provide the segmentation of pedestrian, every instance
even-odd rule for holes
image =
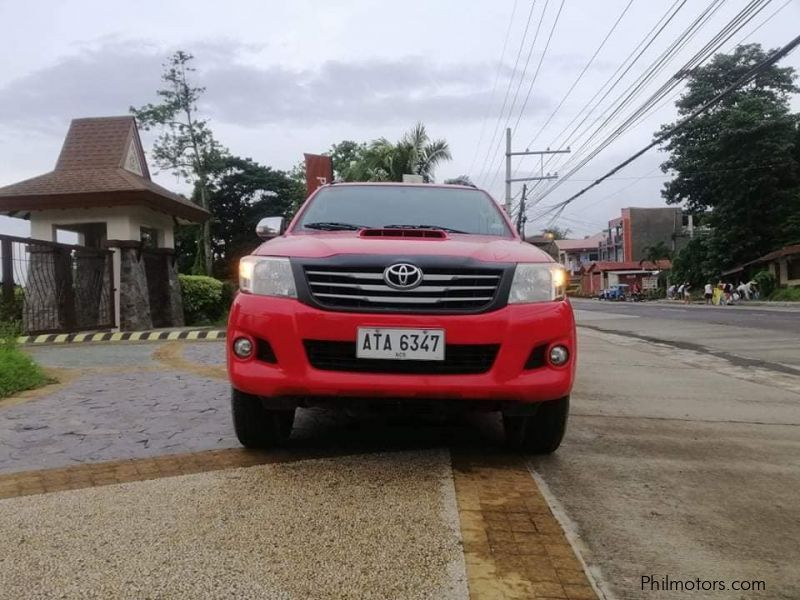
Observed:
[[[683,296],[685,284],[681,283],[678,287],[677,290],[676,295],[677,293],[676,299],[683,301],[684,297]]]
[[[741,281],[740,281],[736,289],[738,293],[740,298],[746,300],[750,300],[751,296],[750,291],[748,285]]]
[[[670,285],[667,291],[667,298],[670,299],[674,299],[676,294],[677,287],[675,284],[671,284],[673,285]]]
[[[712,304],[713,294],[713,285],[709,282],[707,282],[704,287],[704,293],[706,304],[708,305]]]
[[[729,282],[724,284],[724,300],[726,305],[732,304],[733,285]]]
[[[753,300],[758,300],[760,296],[760,292],[758,284],[755,280],[751,280],[748,284],[751,290],[751,296]]]
[[[720,280],[714,287],[713,292],[713,305],[723,305],[723,284]]]
[[[683,298],[686,305],[690,304],[691,300],[691,296],[690,292],[691,286],[689,282],[685,282],[683,285]]]

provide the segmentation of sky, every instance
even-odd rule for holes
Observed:
[[[420,120],[433,138],[447,139],[454,158],[437,169],[437,181],[465,173],[501,201],[504,193],[503,176],[504,128],[513,127],[512,150],[562,148],[567,141],[574,152],[553,156],[543,171],[564,174],[581,156],[576,150],[604,121],[613,100],[644,74],[653,74],[629,105],[599,133],[610,131],[674,73],[748,3],[744,0],[717,0],[714,13],[658,72],[650,67],[712,0],[406,0],[399,2],[356,0],[322,0],[209,2],[205,0],[141,0],[135,4],[106,0],[0,0],[0,22],[7,24],[0,42],[0,187],[52,170],[71,118],[128,114],[128,108],[155,101],[163,63],[178,48],[194,54],[197,84],[207,88],[198,109],[209,121],[217,139],[232,152],[278,169],[290,169],[306,152],[321,153],[340,140],[368,141],[382,136],[394,141]],[[666,178],[658,168],[665,155],[654,150],[571,204],[554,223],[580,237],[600,231],[624,206],[663,206],[659,191]],[[660,107],[616,139],[605,150],[530,208],[529,234],[552,223],[547,207],[568,197],[648,143],[661,124],[676,120],[673,100],[668,96]],[[728,51],[741,41],[777,48],[797,34],[800,0],[774,0],[722,47]],[[675,15],[628,70],[636,46],[672,7],[680,6]],[[539,158],[515,159],[515,177],[539,175]],[[0,217],[0,233],[27,234],[27,222]],[[175,191],[186,192],[189,186],[166,171],[154,179]],[[800,69],[800,50],[780,63]],[[142,133],[147,151],[154,134]],[[619,82],[603,100],[608,84],[619,78]],[[534,197],[553,183],[538,183]],[[578,124],[575,137],[567,135]]]

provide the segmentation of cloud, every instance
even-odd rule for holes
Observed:
[[[206,87],[202,108],[213,120],[242,126],[281,125],[306,127],[322,123],[343,123],[366,124],[423,121],[452,122],[478,121],[487,114],[496,67],[487,63],[439,64],[427,57],[408,56],[389,59],[366,59],[355,62],[323,61],[314,68],[294,69],[279,65],[262,64],[263,49],[223,40],[197,43],[186,47],[196,55],[197,83]],[[63,131],[65,121],[75,117],[126,114],[129,106],[154,101],[164,60],[171,51],[140,40],[119,40],[103,38],[78,47],[76,53],[62,58],[56,63],[0,86],[0,111],[4,127],[48,132]],[[534,96],[526,111],[530,117],[549,105],[543,96]],[[498,90],[504,90],[511,70],[502,68]]]

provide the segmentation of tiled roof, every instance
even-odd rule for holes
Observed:
[[[85,207],[129,205],[140,205],[192,221],[204,221],[208,216],[208,212],[187,199],[164,188],[151,180],[133,116],[76,119],[72,122],[54,170],[42,175],[0,188],[0,211],[7,214],[28,213],[32,210]],[[137,174],[125,167],[129,152],[135,153],[133,157],[142,174]]]
[[[753,264],[770,261],[781,257],[794,255],[796,254],[800,254],[800,243],[786,246],[767,254],[752,262],[746,264]]]

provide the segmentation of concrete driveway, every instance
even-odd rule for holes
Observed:
[[[503,450],[499,420],[488,416],[456,420],[356,418],[303,410],[288,448],[262,456],[239,450],[230,430],[221,342],[38,348],[36,358],[63,373],[66,384],[0,405],[0,527],[9,534],[0,541],[0,597],[210,597],[229,589],[244,597],[595,598],[584,573],[584,560],[600,595],[607,598],[800,598],[800,404],[791,374],[750,368],[703,351],[677,348],[581,327],[581,357],[569,433],[557,455],[525,461]],[[651,582],[668,585],[677,582],[723,582],[728,588],[714,591],[653,591]],[[619,316],[578,313],[583,324],[612,328]],[[733,581],[764,582],[765,591],[731,591]]]

